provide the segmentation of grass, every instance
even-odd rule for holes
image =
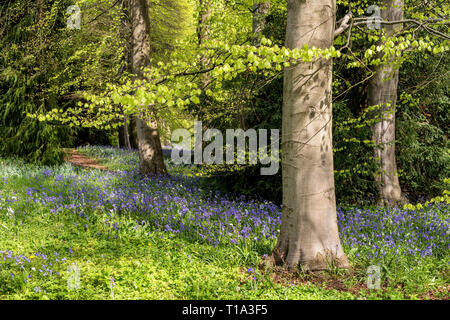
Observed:
[[[135,152],[105,147],[85,147],[78,150],[96,159],[115,173],[79,169],[68,165],[50,168],[26,164],[16,159],[1,159],[0,178],[0,299],[448,299],[449,277],[448,231],[448,206],[441,204],[431,205],[421,210],[407,212],[376,208],[345,208],[338,212],[344,248],[353,266],[353,274],[348,274],[334,268],[317,275],[299,271],[297,275],[286,274],[281,270],[264,269],[258,266],[262,255],[269,254],[275,243],[279,226],[279,207],[262,200],[232,197],[197,187],[195,177],[188,178],[177,176],[181,169],[169,166],[174,178],[143,179],[134,171],[138,158]],[[382,289],[367,289],[365,284],[367,277],[366,270],[369,265],[379,265],[382,271]],[[79,288],[76,288],[77,272],[79,268]]]

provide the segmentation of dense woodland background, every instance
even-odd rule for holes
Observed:
[[[436,0],[241,0],[4,0],[0,2],[0,299],[407,299],[449,299],[450,207],[449,93],[450,3]],[[280,170],[273,176],[260,175],[261,164],[178,164],[171,160],[171,134],[180,127],[193,131],[194,120],[202,121],[203,131],[210,129],[280,129]],[[212,152],[231,151],[238,155],[238,148],[221,150],[221,145]],[[275,156],[272,138],[269,156]],[[74,158],[86,161],[81,168]]]
[[[44,164],[60,164],[63,160],[63,149],[85,144],[125,146],[122,128],[105,130],[86,128],[76,124],[70,127],[57,121],[41,122],[34,118],[27,117],[27,113],[45,114],[49,110],[76,107],[85,92],[99,94],[106,89],[106,83],[117,83],[129,69],[127,62],[130,53],[129,26],[123,1],[7,0],[0,4],[0,142],[0,154],[4,156],[17,156],[28,162]],[[400,70],[396,116],[396,157],[402,190],[411,201],[438,195],[444,190],[443,178],[449,177],[450,159],[448,142],[449,114],[449,56],[447,52],[438,53],[416,50],[405,55]],[[359,121],[345,122],[360,117],[368,107],[367,96],[368,85],[367,72],[363,67],[348,68],[349,59],[345,55],[339,59],[334,59],[333,108],[334,125],[333,130],[336,189],[338,202],[370,201],[378,196],[373,176],[377,168],[373,155],[370,126]],[[202,99],[200,106],[192,103],[184,107],[186,113],[179,118],[161,119],[168,131],[161,130],[163,144],[170,140],[170,129],[193,118],[202,120],[206,128],[281,128],[283,77],[281,71],[265,77],[261,72],[240,73],[231,80],[223,82],[220,99],[215,96]],[[167,62],[170,52],[189,55],[186,43],[195,44],[201,31],[202,7],[207,1],[172,0],[168,1],[150,1],[150,30],[152,63]],[[222,40],[231,29],[229,43],[252,43],[253,2],[218,1],[209,11],[207,39]],[[273,177],[260,177],[255,166],[246,166],[235,170],[223,167],[207,170],[217,170],[212,176],[222,176],[209,181],[226,190],[254,194],[281,201],[281,173]],[[263,35],[279,46],[284,44],[287,1],[278,0],[273,2],[264,17]],[[445,9],[444,2],[436,1],[428,2],[412,1],[409,7],[426,15]],[[364,30],[354,29],[351,40],[352,50],[364,52],[372,42]],[[75,3],[81,7],[82,22],[80,31],[67,29],[68,7]],[[137,148],[134,118],[128,123],[131,147]],[[348,10],[345,2],[339,3],[338,21]],[[416,37],[434,36],[419,28],[415,33]],[[363,12],[372,2],[352,5]],[[336,44],[343,43],[347,34],[335,40]],[[434,37],[436,45],[445,40]],[[445,34],[447,26],[440,27]]]

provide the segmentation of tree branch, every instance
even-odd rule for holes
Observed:
[[[412,23],[424,28],[427,31],[445,39],[450,40],[450,36],[443,33],[435,29],[428,26],[428,24],[443,22],[445,21],[445,23],[440,23],[440,25],[446,25],[450,24],[450,18],[442,18],[440,19],[431,19],[420,21],[413,19],[407,19],[391,21],[378,20],[378,22],[383,25],[390,25],[408,23]],[[334,34],[335,37],[339,35],[346,30],[351,26],[357,26],[367,24],[367,22],[370,17],[366,17],[352,18],[351,13],[348,13],[342,20],[341,24],[336,30]],[[350,19],[352,21],[357,21],[359,22],[349,23]]]
[[[349,22],[352,17],[352,13],[350,12],[346,14],[342,20],[342,22],[340,26],[336,29],[334,33],[334,37],[336,37],[343,32],[349,27]]]

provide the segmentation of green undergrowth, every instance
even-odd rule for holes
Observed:
[[[96,170],[82,170],[67,164],[54,167],[46,167],[25,164],[16,159],[0,159],[1,164],[0,171],[0,299],[309,299],[439,299],[448,298],[449,274],[448,255],[440,259],[428,256],[409,268],[405,267],[406,263],[391,261],[386,257],[381,264],[381,289],[370,289],[366,287],[366,267],[373,263],[357,256],[357,252],[348,246],[344,247],[353,267],[352,274],[331,267],[328,271],[315,275],[300,271],[294,275],[260,267],[261,256],[268,254],[275,244],[275,239],[256,241],[242,241],[235,245],[222,242],[215,245],[194,237],[190,237],[189,232],[173,233],[158,230],[149,223],[136,223],[146,218],[137,214],[120,214],[107,209],[83,207],[83,192],[100,189],[107,183],[115,185],[120,183],[121,176]],[[102,164],[113,170],[132,170],[136,166],[137,156],[135,152],[97,147],[86,147],[78,151],[97,159]],[[68,181],[80,181],[80,197],[76,200],[69,196]],[[68,197],[67,202],[56,212],[52,196]],[[78,210],[71,209],[70,204],[79,204]],[[47,199],[38,202],[31,199]]]

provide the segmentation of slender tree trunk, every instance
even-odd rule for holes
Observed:
[[[197,24],[197,34],[198,44],[199,48],[204,47],[209,38],[209,21],[211,17],[211,0],[199,0],[198,6],[199,14]],[[206,126],[207,124],[204,118],[206,113],[205,109],[208,102],[208,97],[205,93],[206,88],[210,82],[209,74],[205,73],[200,75],[200,79],[201,83],[200,86],[202,93],[200,97],[200,101],[199,108],[197,114],[198,118],[202,121],[204,125],[203,130],[206,130]],[[205,53],[200,57],[200,64],[202,69],[206,69],[209,62]]]
[[[400,184],[398,178],[395,151],[395,114],[399,73],[392,64],[378,65],[375,70],[375,74],[370,80],[368,90],[368,102],[369,106],[380,105],[377,114],[381,120],[372,126],[373,139],[376,144],[374,155],[379,166],[379,170],[375,178],[379,193],[379,200],[381,204],[396,203],[403,202]],[[387,8],[381,12],[382,19],[390,21],[403,19],[403,0],[386,0],[383,5]],[[386,35],[388,38],[401,29],[401,24],[394,25],[385,25]]]
[[[211,7],[210,0],[199,0],[199,15],[197,28],[197,32],[198,44],[200,48],[208,41],[209,37],[209,20],[211,16]],[[206,73],[201,75],[202,79],[202,89],[205,89],[209,82],[209,77]],[[200,64],[204,69],[208,63],[206,55],[203,55],[200,60]]]
[[[199,49],[200,48],[204,47],[209,39],[209,22],[212,14],[211,9],[211,0],[199,0],[198,4],[198,8],[199,12],[196,31],[197,35]],[[209,102],[209,98],[206,94],[206,89],[211,80],[208,73],[204,73],[200,75],[200,88],[202,92],[200,96],[200,104],[198,105],[198,109],[196,113],[198,120],[202,121],[202,132],[206,131],[209,123],[205,117],[206,113],[207,113],[206,109]],[[209,61],[205,52],[200,59],[200,64],[202,69],[206,69],[208,65]],[[203,141],[202,144],[203,149],[209,142]]]
[[[253,4],[253,8],[252,15],[253,15],[252,26],[253,37],[252,44],[257,47],[260,45],[261,35],[265,27],[265,20],[266,16],[269,11],[270,7],[270,3],[266,1],[261,1],[263,2],[258,2]],[[236,119],[239,124],[240,128],[247,131],[247,121],[246,114],[244,106],[245,104],[240,101],[237,101],[237,112]]]
[[[335,196],[332,139],[332,61],[320,58],[310,62],[302,62],[285,70],[284,79],[282,120],[282,135],[283,157],[282,167],[283,195],[282,222],[278,241],[270,261],[295,270],[299,264],[306,269],[313,271],[326,269],[332,264],[349,269],[349,264],[342,247],[338,231]],[[287,48],[301,48],[305,43],[310,47],[327,48],[332,46],[336,11],[336,0],[288,0],[286,43]]]
[[[123,130],[124,134],[124,144],[125,148],[130,150],[131,148],[130,137],[129,133],[128,116],[124,116],[124,126]]]
[[[125,148],[124,133],[123,127],[124,128],[123,126],[118,128],[118,133],[119,147],[121,148]]]
[[[39,22],[42,18],[42,17],[44,10],[44,0],[37,0],[37,7],[36,22]]]
[[[254,3],[253,8],[253,21],[252,30],[254,35],[253,40],[253,45],[257,47],[260,43],[260,36],[265,26],[265,18],[270,8],[270,3],[265,1],[257,3]]]
[[[163,173],[167,172],[164,164],[162,150],[156,119],[156,115],[150,109],[148,113],[151,117],[150,121],[146,115],[142,114],[136,118],[136,126],[138,141],[138,145],[140,161],[140,172],[145,175]],[[133,40],[132,61],[132,71],[138,80],[144,78],[142,68],[149,65],[150,61],[150,37],[149,30],[150,26],[149,15],[148,0],[130,0],[130,9],[132,20],[132,36]]]
[[[136,117],[131,117],[130,122],[129,128],[130,140],[131,148],[134,149],[138,149],[138,142],[136,126]]]
[[[131,62],[131,46],[128,40],[131,36],[131,30],[129,12],[129,5],[128,0],[122,0],[122,25],[120,30],[122,39],[125,39],[125,50],[122,60],[123,64],[119,72],[119,78],[123,75],[124,71],[130,72]],[[131,148],[129,129],[128,120],[128,116],[124,114],[123,124],[124,125],[118,128],[119,142],[119,146],[126,149],[130,150]]]
[[[129,150],[131,149],[131,146],[129,132],[128,117],[124,115],[123,126],[119,127],[118,133],[119,135],[119,146],[123,148],[125,148]]]

